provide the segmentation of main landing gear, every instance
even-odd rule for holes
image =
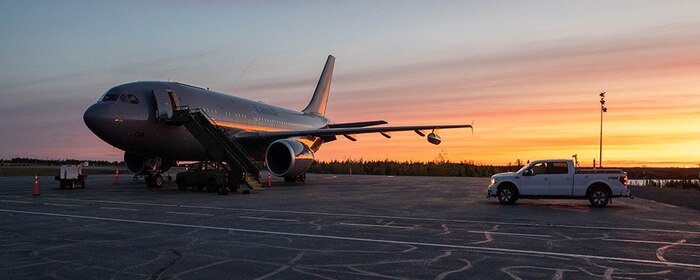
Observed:
[[[307,174],[303,173],[302,174],[295,176],[284,177],[285,182],[287,183],[304,182],[305,182],[306,175]]]
[[[164,182],[165,179],[163,175],[159,173],[154,173],[156,174],[150,174],[146,175],[146,183],[149,188],[160,188],[163,186]],[[167,178],[170,182],[172,179],[172,177],[168,175]]]

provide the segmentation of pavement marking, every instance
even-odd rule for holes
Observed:
[[[132,211],[140,211],[140,209],[127,208],[111,207],[101,207],[102,209],[115,210]]]
[[[548,257],[557,257],[587,259],[594,259],[599,260],[652,265],[670,265],[689,268],[700,269],[700,264],[671,262],[666,262],[655,260],[651,260],[606,256],[551,252],[547,251],[541,251],[486,247],[422,242],[364,238],[328,235],[298,233],[237,228],[186,224],[115,218],[52,213],[45,212],[25,211],[4,209],[0,208],[0,212],[20,214],[49,216],[58,217],[117,222],[124,223],[164,226],[227,231],[286,236],[351,241],[375,243],[408,245],[441,248],[459,249],[493,253],[510,253]]]
[[[42,203],[43,205],[56,206],[74,207],[79,207],[82,205],[66,204],[50,203]]]
[[[197,213],[187,212],[181,212],[167,211],[164,213],[174,214],[185,215],[202,216],[215,216],[212,214]]]
[[[667,242],[659,241],[638,240],[615,239],[614,239],[601,239],[604,241],[622,242],[633,243],[658,244],[656,245],[672,245],[683,246],[700,247],[700,244],[688,243]]]
[[[700,231],[675,230],[647,228],[614,227],[596,226],[571,225],[557,224],[529,223],[502,222],[490,221],[447,219],[423,217],[409,217],[382,215],[355,214],[324,212],[297,211],[293,210],[275,210],[263,209],[241,208],[231,208],[206,206],[186,205],[161,204],[153,203],[127,202],[103,200],[92,200],[61,198],[53,198],[53,199],[85,202],[136,205],[187,208],[216,210],[237,211],[243,211],[267,213],[283,213],[290,214],[313,215],[368,218],[377,219],[394,219],[441,222],[468,223],[521,226],[526,227],[574,228],[572,229],[587,229],[617,231],[635,231],[654,232],[691,234],[700,235]]]
[[[487,233],[495,235],[509,235],[516,236],[531,237],[535,237],[550,238],[553,236],[549,235],[527,234],[515,233],[504,232],[484,231],[468,231],[466,232],[473,233],[483,234]]]
[[[248,216],[238,216],[238,218],[248,219],[263,220],[278,221],[293,222],[297,222],[300,220],[294,219],[289,219],[271,218],[258,217]]]
[[[15,200],[0,200],[1,202],[16,203],[29,204],[33,204],[34,202],[23,201]]]
[[[686,243],[686,242],[685,238],[674,243],[667,245],[661,247],[656,250],[656,255],[659,260],[664,262],[667,263],[669,262],[664,258],[664,255],[667,249],[671,248],[680,244]]]
[[[348,223],[344,223],[342,222],[337,224],[342,225],[354,226],[365,227],[383,227],[388,228],[407,229],[414,229],[415,227],[402,226],[382,225],[372,224],[368,224]]]

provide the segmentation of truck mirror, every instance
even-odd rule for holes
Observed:
[[[532,169],[528,169],[524,171],[522,175],[525,176],[533,176],[534,174],[533,170]]]

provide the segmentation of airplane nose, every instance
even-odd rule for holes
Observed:
[[[83,119],[87,127],[95,134],[100,137],[104,136],[104,133],[108,133],[108,130],[113,127],[110,124],[110,120],[112,120],[109,108],[104,107],[107,104],[101,104],[97,103],[99,104],[94,104],[87,109],[83,115]]]

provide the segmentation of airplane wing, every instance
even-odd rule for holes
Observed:
[[[388,138],[391,136],[387,133],[397,131],[414,131],[421,136],[425,136],[422,130],[452,129],[457,128],[470,128],[474,129],[471,124],[454,124],[452,125],[430,125],[408,126],[386,126],[364,127],[332,128],[325,128],[305,130],[280,131],[270,132],[242,132],[235,135],[236,138],[240,140],[267,139],[280,139],[292,137],[302,137],[306,136],[321,137],[328,137],[342,135],[349,139],[354,141],[353,134],[379,133]]]
[[[378,120],[376,121],[355,122],[347,123],[330,123],[328,124],[328,128],[341,128],[360,127],[374,126],[379,125],[387,124],[389,123],[383,120]]]

